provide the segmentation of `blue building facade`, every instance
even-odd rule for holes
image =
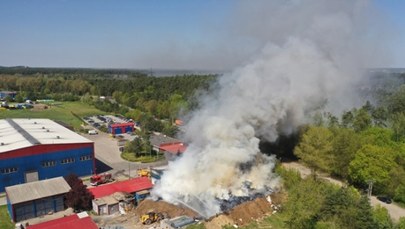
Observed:
[[[47,179],[62,176],[66,176],[72,173],[81,176],[90,175],[94,173],[95,166],[94,149],[93,143],[86,143],[88,144],[54,145],[47,147],[42,145],[29,147],[24,149],[16,150],[15,152],[1,153],[0,156],[0,192],[4,191],[5,187],[28,182]]]
[[[0,91],[0,99],[2,100],[7,98],[8,97],[13,98],[11,99],[15,99],[15,98],[17,94],[17,92],[13,91]]]

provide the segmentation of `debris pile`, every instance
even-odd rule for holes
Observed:
[[[185,215],[194,218],[198,217],[198,214],[191,210],[185,207],[178,205],[174,205],[164,201],[155,201],[148,199],[144,199],[135,210],[135,214],[138,215],[142,215],[152,211],[157,213],[161,213],[165,215],[165,217],[173,218],[176,217]]]
[[[230,218],[234,221],[234,223],[241,226],[249,223],[254,220],[261,218],[266,215],[271,214],[272,210],[273,210],[271,206],[272,205],[266,198],[262,197],[254,199],[255,200],[245,202],[235,207],[229,211],[228,216]]]
[[[249,201],[244,202],[236,206],[227,212],[216,216],[211,218],[204,224],[207,229],[219,229],[223,227],[221,226],[227,225],[231,225],[242,226],[248,224],[253,221],[261,218],[264,216],[272,214],[276,206],[274,203],[273,205],[271,199],[268,195],[268,197],[259,197]]]

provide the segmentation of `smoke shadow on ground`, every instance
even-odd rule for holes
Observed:
[[[296,161],[299,159],[293,153],[295,147],[298,143],[299,139],[299,134],[298,132],[287,136],[285,135],[280,135],[277,140],[278,141],[273,142],[269,142],[263,139],[262,138],[259,144],[259,148],[261,152],[267,155],[276,155],[277,159],[279,159],[281,162]]]
[[[113,169],[113,168],[104,163],[96,158],[96,173],[103,173]]]

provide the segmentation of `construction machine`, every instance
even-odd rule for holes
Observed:
[[[90,185],[95,186],[106,183],[113,181],[112,175],[109,173],[105,173],[96,175],[98,174],[93,175],[90,179]]]
[[[151,174],[150,173],[150,169],[146,168],[142,169],[138,169],[137,172],[139,177],[146,177],[150,178]]]
[[[164,219],[164,215],[161,213],[150,212],[146,214],[145,214],[140,217],[140,221],[145,225],[149,225],[153,223],[157,222],[163,219]]]

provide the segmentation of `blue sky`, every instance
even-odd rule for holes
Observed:
[[[241,62],[256,51],[257,47],[251,39],[241,36],[236,36],[229,39],[228,25],[237,6],[237,1],[229,0],[195,0],[191,1],[183,0],[135,0],[129,1],[93,0],[0,0],[0,66],[13,66],[18,65],[56,67],[137,68],[170,68],[215,69],[220,68],[217,61],[222,59],[224,68],[231,68]],[[386,1],[376,1],[377,7],[387,19],[396,28],[405,28],[405,1],[394,0]],[[405,35],[402,30],[392,36],[398,37],[393,45],[393,67],[405,67]]]

